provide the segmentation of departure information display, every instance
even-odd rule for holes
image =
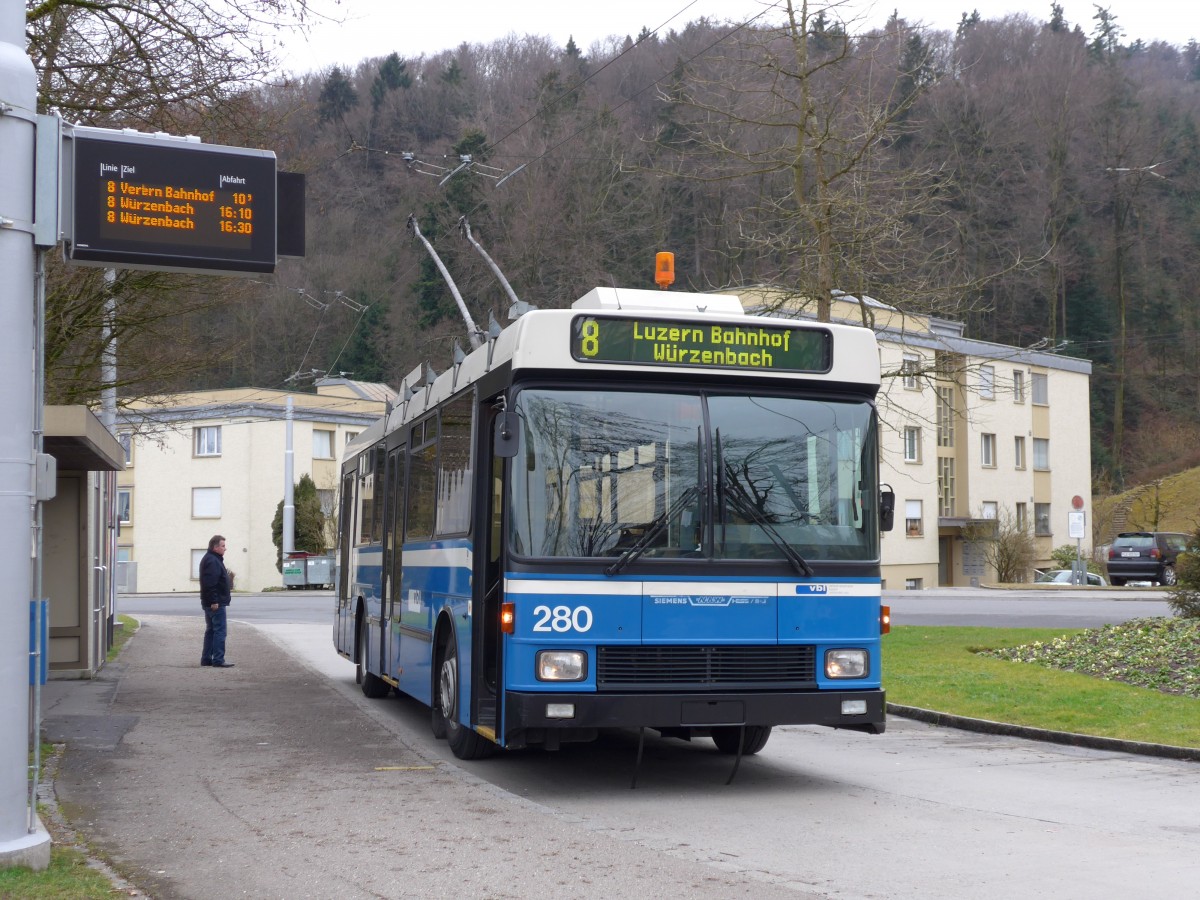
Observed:
[[[572,356],[579,361],[690,366],[788,372],[827,372],[831,366],[832,337],[825,329],[753,324],[737,324],[666,320],[659,318],[615,318],[589,316],[574,319],[571,343]]]
[[[74,196],[68,257],[74,261],[122,267],[267,274],[275,270],[277,253],[277,180],[275,155],[271,152],[109,132],[99,137],[77,128],[73,140]]]

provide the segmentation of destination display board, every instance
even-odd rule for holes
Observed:
[[[275,270],[277,255],[277,179],[275,155],[271,152],[109,132],[99,136],[77,128],[73,140],[73,195],[68,255],[72,261],[121,267],[245,273],[269,273]]]
[[[764,371],[825,373],[832,367],[832,337],[826,329],[762,324],[755,320],[739,323],[712,323],[645,317],[599,317],[583,316],[572,321],[571,352],[576,361],[687,366]]]

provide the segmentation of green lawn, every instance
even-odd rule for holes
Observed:
[[[21,898],[25,900],[101,900],[115,896],[113,884],[104,874],[88,867],[84,856],[76,850],[53,847],[49,869],[43,872],[35,873],[26,868],[0,868],[0,898]]]
[[[974,651],[1049,642],[1058,637],[1082,633],[1068,629],[1021,629],[897,626],[883,639],[884,680],[889,702],[964,716],[1063,731],[1137,741],[1200,748],[1200,700],[1024,662],[1015,662],[982,656]]]

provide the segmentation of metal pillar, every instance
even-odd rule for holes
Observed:
[[[295,521],[294,489],[293,410],[293,398],[288,396],[286,402],[286,427],[284,473],[284,503],[282,513],[282,540],[281,547],[284,560],[294,551]]]
[[[0,173],[0,332],[0,405],[8,426],[0,431],[0,543],[10,550],[4,590],[0,595],[0,866],[27,865],[39,870],[48,867],[50,838],[30,810],[27,792],[29,775],[27,739],[30,727],[30,603],[33,589],[34,501],[35,281],[36,257],[33,237],[36,106],[36,72],[25,51],[25,4],[19,0],[0,0]]]

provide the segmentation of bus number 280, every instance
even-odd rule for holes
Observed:
[[[581,632],[588,632],[592,626],[593,620],[592,612],[589,607],[581,606],[573,608],[565,606],[550,607],[545,605],[536,606],[533,613],[537,619],[533,627],[533,632],[553,632],[564,633],[572,631]]]

